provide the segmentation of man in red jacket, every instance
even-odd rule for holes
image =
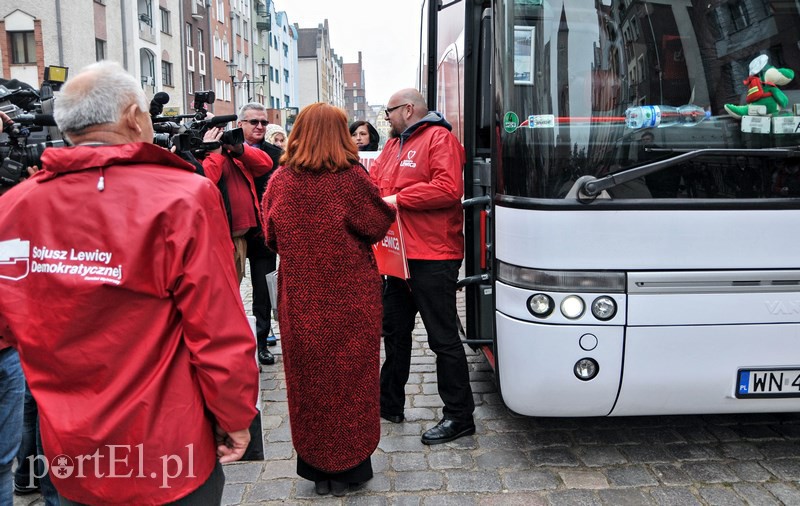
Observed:
[[[255,344],[243,309],[231,253],[233,249],[219,192],[211,181],[195,174],[193,166],[152,143],[153,133],[146,101],[139,82],[115,63],[101,62],[88,67],[67,82],[56,102],[55,121],[75,147],[46,149],[42,156],[42,170],[3,195],[0,235],[0,332],[19,352],[25,375],[39,408],[42,439],[50,474],[63,504],[85,503],[152,504],[219,504],[225,477],[218,463],[240,459],[249,441],[249,426],[256,413],[258,374],[254,358]]]
[[[438,389],[444,404],[442,421],[421,436],[424,444],[445,443],[476,432],[473,417],[474,407],[465,352],[458,331],[456,300],[456,284],[463,253],[462,168],[465,161],[464,149],[450,131],[452,126],[437,112],[429,112],[421,94],[412,88],[396,92],[389,101],[384,115],[391,125],[390,139],[372,166],[370,174],[386,201],[396,205],[403,230],[410,277],[408,281],[388,276],[383,293],[384,308],[383,331],[386,358],[381,371],[381,417],[396,423],[404,420],[405,386],[409,376],[412,336],[416,313],[420,314],[428,334],[428,343],[436,355]]]
[[[260,204],[255,183],[255,179],[268,173],[274,167],[271,158],[263,151],[244,143],[233,146],[224,145],[210,152],[202,162],[206,177],[216,183],[223,179],[230,203],[230,228],[234,245],[234,253],[237,276],[240,283],[245,274],[247,251],[247,236],[250,231],[260,229]],[[205,141],[220,141],[224,130],[219,127],[208,129],[204,136]]]

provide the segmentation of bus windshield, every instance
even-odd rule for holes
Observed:
[[[688,159],[609,190],[613,199],[767,199],[800,197],[800,157],[771,157],[741,152],[779,148],[795,149],[800,143],[800,77],[795,78],[795,70],[800,71],[800,17],[796,1],[738,0],[706,2],[671,0],[656,2],[632,0],[514,0],[493,3],[495,108],[497,120],[497,193],[542,199],[562,199],[580,176],[601,177],[704,148],[714,148],[714,154]]]

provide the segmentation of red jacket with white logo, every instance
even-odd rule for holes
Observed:
[[[452,133],[450,124],[437,112],[430,112],[427,116],[404,131],[399,138],[390,139],[377,159],[370,168],[370,176],[379,188],[382,196],[397,195],[397,202],[408,259],[437,260],[459,260],[463,258],[464,249],[463,236],[463,212],[461,202],[463,194],[463,178],[462,171],[465,160],[464,149]]]
[[[39,408],[43,443],[54,485],[67,499],[88,504],[159,504],[174,501],[194,491],[208,478],[217,460],[213,423],[228,431],[247,429],[255,415],[258,389],[255,343],[242,303],[233,262],[233,248],[219,191],[211,181],[192,172],[194,167],[154,144],[135,144],[48,149],[42,154],[43,170],[0,197],[0,329],[0,333],[19,350],[24,372]],[[105,190],[97,189],[102,176]]]

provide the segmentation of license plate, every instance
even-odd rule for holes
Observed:
[[[738,370],[736,398],[800,397],[800,369],[776,369]]]

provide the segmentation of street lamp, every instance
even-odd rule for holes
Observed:
[[[236,96],[235,98],[236,90],[236,83],[237,65],[235,62],[231,62],[226,64],[227,68],[228,68],[232,86],[232,100],[233,104],[234,114],[237,114],[236,103]]]
[[[269,69],[269,64],[266,62],[264,57],[263,56],[261,60],[258,64],[259,73],[261,76],[261,82],[262,86],[265,82],[265,79]]]
[[[225,65],[228,67],[230,78],[231,78],[234,108],[236,110],[235,96],[236,92],[236,85],[245,86],[248,91],[248,102],[253,99],[250,93],[250,86],[253,85],[253,93],[255,96],[255,86],[259,83],[256,81],[244,80],[240,81],[236,81],[238,67],[236,63],[231,62]],[[269,65],[262,56],[261,62],[257,64],[259,72],[261,76],[261,84],[264,85],[269,68]]]

